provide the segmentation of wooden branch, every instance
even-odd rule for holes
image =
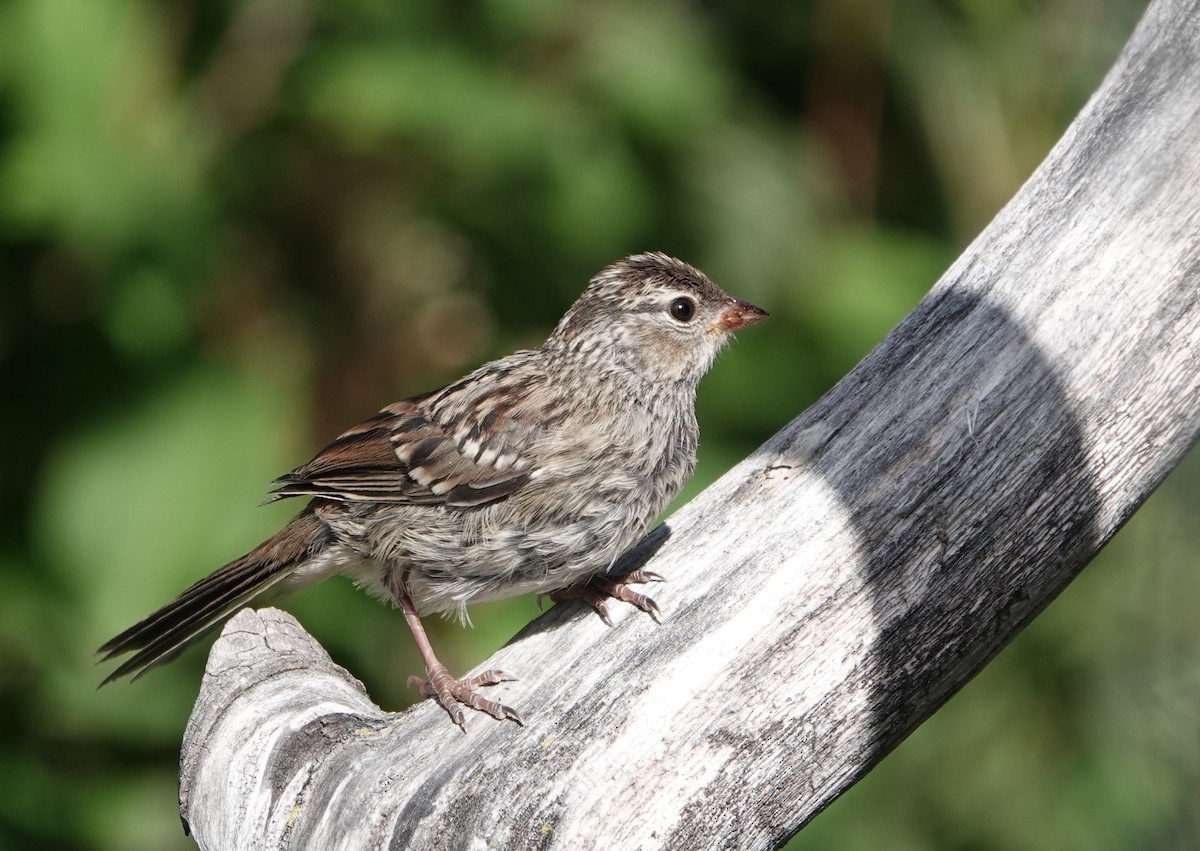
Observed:
[[[464,736],[429,702],[399,715],[385,714],[285,615],[272,611],[240,613],[216,644],[184,745],[181,769],[182,816],[204,848],[773,848],[861,776],[973,675],[1081,569],[1192,445],[1200,427],[1200,21],[1200,2],[1155,1],[1100,89],[1029,182],[908,317],[843,381],[773,439],[680,512],[650,543],[653,569],[671,578],[653,590],[666,615],[660,625],[628,607],[613,607],[615,629],[574,605],[554,608],[486,662],[522,678],[495,691],[527,717],[526,728],[472,716]]]

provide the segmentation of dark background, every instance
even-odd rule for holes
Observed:
[[[1097,85],[1142,11],[1142,2],[1051,0],[1044,2],[680,2],[496,0],[492,2],[0,0],[0,636],[0,848],[185,849],[175,803],[177,749],[203,667],[203,648],[138,682],[96,690],[95,646],[275,529],[298,504],[256,508],[270,480],[385,403],[453,379],[487,358],[538,343],[596,270],[625,253],[657,248],[695,262],[728,290],[771,310],[772,320],[741,335],[700,389],[701,467],[687,495],[695,493],[815,399],[884,336],[1031,173]],[[1200,845],[1200,629],[1197,625],[1200,465],[1189,459],[1089,570],[983,673],[868,778],[794,840],[794,849],[1192,849]],[[338,580],[296,596],[287,608],[390,709],[413,699],[404,682],[420,665],[400,616]],[[459,671],[479,661],[537,613],[532,598],[477,608],[474,631],[431,620],[442,659]]]

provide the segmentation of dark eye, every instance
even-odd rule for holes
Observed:
[[[692,299],[685,297],[680,297],[673,300],[670,304],[668,310],[673,319],[683,323],[689,322],[694,317],[696,306]]]

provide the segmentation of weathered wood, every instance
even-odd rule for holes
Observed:
[[[1103,85],[1029,182],[917,307],[852,373],[788,427],[676,515],[654,541],[653,569],[671,578],[653,592],[666,614],[661,624],[629,608],[614,606],[615,629],[573,605],[546,613],[486,663],[522,677],[495,691],[529,720],[525,728],[471,716],[464,736],[430,703],[398,715],[382,713],[288,616],[272,611],[240,613],[215,647],[184,745],[180,778],[182,815],[205,848],[770,848],[782,841],[864,773],[975,673],[1084,566],[1196,440],[1200,421],[1200,3],[1164,0],[1153,4]]]

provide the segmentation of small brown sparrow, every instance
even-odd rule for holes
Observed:
[[[104,682],[163,664],[257,597],[290,592],[340,572],[400,606],[423,658],[427,679],[411,678],[422,696],[434,699],[464,728],[462,705],[520,722],[519,714],[476,690],[512,678],[498,670],[458,680],[437,660],[418,616],[434,612],[455,613],[465,622],[468,604],[526,593],[620,599],[655,613],[653,602],[624,584],[657,577],[641,572],[613,578],[605,575],[683,486],[694,471],[698,432],[694,408],[696,386],[733,332],[763,319],[767,312],[727,294],[694,267],[658,252],[627,257],[596,275],[542,346],[487,363],[452,385],[393,404],[340,436],[306,464],[279,478],[271,499],[311,497],[307,507],[277,535],[188,588],[173,601],[100,647],[105,660],[134,651]]]

